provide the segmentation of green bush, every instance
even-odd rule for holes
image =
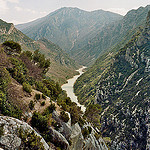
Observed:
[[[4,124],[1,124],[0,127],[0,137],[4,135],[4,130],[3,127],[4,129]]]
[[[32,117],[31,123],[33,127],[35,127],[41,132],[48,130],[48,119],[44,116],[43,116],[39,113],[38,112],[34,112],[33,116]]]
[[[27,93],[31,93],[32,91],[31,85],[27,83],[24,82],[23,85],[23,90],[27,92]]]
[[[6,46],[10,47],[13,52],[16,52],[20,54],[21,52],[21,46],[17,43],[13,41],[6,41],[2,44],[5,46]]]
[[[92,129],[89,125],[88,127],[89,135],[90,133],[91,135]]]
[[[69,121],[69,117],[67,113],[64,112],[66,111],[61,111],[60,114],[61,119],[65,122],[67,123]]]
[[[56,111],[56,107],[54,103],[53,105],[51,102],[50,107],[49,105],[43,113],[43,115],[48,115],[54,111],[55,109]]]
[[[44,94],[42,94],[42,98],[45,99],[46,99],[46,95]]]
[[[89,134],[89,131],[86,127],[82,129],[82,134],[85,139]]]
[[[41,94],[37,94],[36,92],[35,97],[35,99],[38,100],[41,98]]]
[[[34,131],[31,132],[31,133],[27,131],[22,131],[24,130],[20,128],[18,132],[18,136],[21,138],[22,144],[22,149],[26,149],[37,150],[44,150],[44,147],[42,141],[41,143],[41,138],[34,133]]]
[[[45,101],[42,101],[41,104],[41,106],[44,106],[45,105]]]
[[[29,108],[32,110],[33,109],[35,104],[34,103],[32,99],[29,104]]]

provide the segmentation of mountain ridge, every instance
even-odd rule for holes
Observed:
[[[77,63],[72,59],[70,59],[69,55],[61,49],[61,48],[50,41],[45,40],[45,43],[41,40],[43,43],[42,47],[40,41],[35,41],[28,37],[20,31],[17,29],[15,27],[12,23],[8,23],[1,20],[0,21],[0,43],[4,43],[3,42],[12,40],[19,43],[24,51],[31,51],[33,52],[38,49],[41,53],[46,54],[46,57],[51,59],[53,67],[51,65],[51,69],[49,73],[48,71],[49,76],[53,78],[56,82],[56,80],[62,84],[66,82],[66,81],[69,77],[73,77],[73,75],[77,74],[77,72],[73,70],[75,70],[79,67]],[[61,63],[61,60],[64,60],[64,63]],[[53,55],[48,55],[51,53],[53,53]],[[57,72],[55,72],[55,69],[57,69]],[[56,61],[55,57],[57,57],[57,59]],[[49,47],[46,46],[49,44]],[[55,53],[53,52],[51,52],[54,51],[55,49]],[[61,52],[61,56],[60,54]],[[58,57],[56,56],[60,56]],[[52,48],[52,51],[51,50]],[[66,62],[68,63],[65,63]]]
[[[77,8],[65,7],[51,13],[45,17],[42,18],[30,23],[25,24],[25,25],[20,25],[16,26],[17,28],[22,30],[25,34],[34,39],[38,39],[44,37],[59,45],[63,50],[69,51],[73,46],[76,39],[85,37],[89,31],[95,30],[105,24],[110,22],[115,21],[122,17],[121,15],[101,10],[97,11],[94,11],[90,12],[79,9]],[[24,26],[25,29],[23,29],[23,26]]]

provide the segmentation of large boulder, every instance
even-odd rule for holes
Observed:
[[[64,135],[66,139],[70,139],[69,138],[71,135],[72,130],[71,127],[71,120],[70,115],[68,112],[69,118],[70,118],[68,122],[66,123],[62,120],[60,118],[59,113],[58,115],[57,111],[53,111],[52,115],[53,119],[55,119],[61,126],[61,128],[59,130],[60,133]]]
[[[21,145],[22,140],[21,139],[18,134],[18,130],[21,129],[25,132],[30,132],[28,133],[34,132],[35,135],[40,138],[40,142],[42,143],[45,150],[51,150],[51,149],[45,141],[31,126],[24,122],[14,118],[5,116],[0,116],[0,125],[1,129],[0,127],[1,132],[0,137],[0,148],[8,149],[10,150],[19,149]]]
[[[76,123],[76,124],[72,126],[72,132],[70,137],[71,143],[72,141],[70,148],[70,150],[82,150],[83,144],[84,139],[81,132],[81,129],[78,123]]]
[[[66,150],[69,150],[69,144],[65,137],[60,133],[52,128],[50,126],[49,129],[49,133],[47,134],[51,135],[51,142],[55,144],[55,145],[60,147]]]

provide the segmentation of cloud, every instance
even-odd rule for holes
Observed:
[[[123,8],[109,8],[106,10],[112,12],[117,13],[123,15],[124,15],[129,11],[127,9]]]
[[[11,3],[19,3],[19,0],[0,0],[0,14],[4,14],[9,10],[8,3],[8,2]]]
[[[7,4],[5,0],[0,0],[0,13],[3,14],[8,10],[8,8]]]
[[[15,9],[16,11],[26,13],[37,14],[46,15],[48,13],[45,11],[36,11],[28,8],[24,8],[16,6]]]
[[[4,0],[11,3],[19,3],[19,0]]]

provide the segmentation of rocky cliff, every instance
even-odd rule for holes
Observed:
[[[54,146],[50,147],[49,146],[45,141],[40,134],[29,125],[25,122],[11,117],[4,116],[0,116],[0,148],[9,150],[20,149],[24,148],[25,149],[36,149],[51,150],[55,148]],[[53,118],[58,121],[57,122],[61,124],[61,128],[58,131],[49,126],[49,133],[47,134],[50,134],[52,138],[51,141],[54,144],[58,143],[66,150],[83,150],[81,149],[90,150],[108,150],[108,149],[105,143],[102,138],[96,139],[94,134],[96,132],[93,127],[93,129],[92,133],[86,138],[83,137],[81,130],[81,128],[77,122],[75,125],[71,126],[71,120],[70,120],[66,123],[62,121],[59,117],[58,113],[55,110],[53,113]],[[71,146],[68,142],[69,138],[71,142]]]
[[[134,35],[132,39],[115,55],[113,62],[110,67],[110,68],[106,70],[100,79],[99,84],[97,88],[97,95],[96,102],[102,106],[104,110],[102,114],[101,123],[102,121],[102,130],[103,136],[107,136],[111,137],[112,141],[111,146],[112,149],[137,149],[142,150],[146,149],[146,145],[148,144],[149,139],[148,122],[149,118],[150,82],[150,37],[150,11],[147,17],[147,21],[145,26],[143,30]]]
[[[14,118],[5,116],[0,116],[0,148],[6,149],[6,150],[23,149],[21,148],[25,149],[36,148],[40,149],[40,148],[44,150],[51,150],[51,149],[45,141],[31,126],[24,122]],[[38,140],[36,141],[40,143],[36,146],[38,147],[32,147],[29,143],[27,146],[27,144],[32,137],[34,135],[35,135],[35,139],[33,140]],[[23,136],[27,138],[25,140],[23,137]],[[29,134],[28,135],[28,136],[25,135]],[[19,132],[21,131],[22,133]]]

